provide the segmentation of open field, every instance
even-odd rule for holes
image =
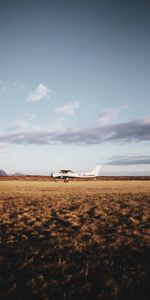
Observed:
[[[0,289],[0,299],[45,299],[55,300],[64,299],[68,300],[75,299],[87,300],[91,299],[112,300],[129,299],[146,300],[150,299],[150,182],[142,180],[122,181],[73,181],[66,184],[62,182],[53,182],[45,180],[5,180],[0,182],[0,200],[1,232],[0,267],[2,285]]]

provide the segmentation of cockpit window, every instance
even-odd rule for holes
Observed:
[[[61,170],[60,173],[66,174],[71,172],[72,174],[72,171],[70,170]]]

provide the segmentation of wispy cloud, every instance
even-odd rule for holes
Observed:
[[[77,110],[79,108],[80,104],[77,100],[76,102],[71,102],[67,103],[62,106],[57,107],[55,110],[56,113],[59,113],[70,116],[73,116]]]
[[[25,85],[24,81],[21,79],[16,79],[16,80],[8,82],[0,80],[0,93],[3,94],[15,93],[15,94],[19,92],[24,89],[25,89],[26,86]]]
[[[127,109],[132,103],[130,102],[128,103],[126,103],[126,104],[119,107],[115,109],[113,108],[109,108],[104,110],[98,117],[96,121],[96,124],[102,126],[106,126],[110,124],[111,124],[111,123],[115,118],[116,120],[116,118],[121,111]]]
[[[118,114],[119,113],[119,109],[108,109],[104,111],[98,116],[98,117],[96,121],[97,124],[101,126],[105,126],[111,122]]]
[[[42,83],[40,83],[33,91],[29,93],[28,97],[26,98],[26,102],[38,102],[44,99],[48,99],[51,91],[48,87],[48,86]]]
[[[5,94],[7,92],[8,84],[5,82],[1,80],[0,81],[0,92],[1,94]]]
[[[126,143],[135,142],[150,141],[150,116],[142,119],[136,120],[129,122],[120,123],[103,126],[90,127],[84,128],[53,128],[55,127],[47,128],[38,128],[31,126],[25,127],[21,129],[21,125],[17,130],[7,130],[0,132],[0,139],[1,143],[29,144],[52,144],[56,143],[67,144],[88,145],[99,144],[107,142],[119,142]]]
[[[20,118],[14,121],[12,126],[6,130],[9,131],[9,130],[11,131],[15,130],[15,131],[19,130],[30,129],[33,127],[32,122],[35,118],[35,116],[31,114],[28,114],[24,117],[26,118]]]
[[[25,120],[21,119],[19,119],[15,121],[14,126],[16,129],[21,129],[28,128],[31,124]]]
[[[58,130],[63,129],[64,125],[64,121],[65,119],[62,115],[61,117],[57,119],[52,123],[51,128],[54,129]]]
[[[19,90],[23,90],[26,86],[24,81],[20,79],[16,79],[12,84],[13,88]]]
[[[28,113],[26,116],[28,121],[30,122],[34,120],[36,117],[34,114]]]
[[[130,156],[129,155],[125,156],[118,156],[114,157],[107,162],[106,164],[113,165],[129,165],[146,164],[150,164],[150,155],[134,155]]]

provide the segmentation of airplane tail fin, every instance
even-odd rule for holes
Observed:
[[[91,175],[92,174],[96,176],[98,176],[101,166],[102,165],[98,165],[91,171]]]

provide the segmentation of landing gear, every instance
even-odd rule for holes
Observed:
[[[69,178],[65,178],[64,181],[66,183],[68,183],[69,182]]]

